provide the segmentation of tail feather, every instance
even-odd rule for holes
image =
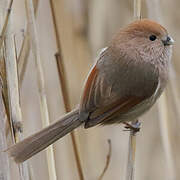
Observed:
[[[82,121],[80,121],[79,116],[79,112],[80,111],[76,110],[69,113],[59,120],[51,125],[47,127],[27,138],[14,145],[8,149],[7,150],[8,154],[12,157],[13,157],[16,162],[19,163],[24,161],[28,159],[34,155],[41,151],[56,141],[60,138],[64,136],[68,133],[82,124]]]

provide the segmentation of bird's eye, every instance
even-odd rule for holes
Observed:
[[[150,34],[149,39],[152,41],[156,40],[157,37],[155,35],[151,35]]]

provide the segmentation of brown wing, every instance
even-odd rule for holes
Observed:
[[[117,118],[120,118],[120,116],[125,114],[131,109],[142,102],[145,98],[141,97],[126,97],[128,98],[121,99],[107,106],[100,108],[95,111],[94,111],[90,114],[89,118],[85,124],[85,128],[88,128],[100,123],[105,124],[112,124],[116,122],[121,122],[121,120]]]
[[[80,107],[81,111],[85,111],[87,109],[93,109],[93,107],[95,107],[94,97],[95,96],[91,95],[95,93],[95,87],[97,83],[98,71],[96,68],[96,66],[94,66],[90,72],[90,75],[89,73],[88,78],[85,85],[81,101],[81,103]]]
[[[82,101],[81,108],[82,112],[84,110],[90,112],[89,117],[85,124],[85,128],[91,127],[102,122],[107,122],[120,114],[124,114],[129,111],[128,110],[132,108],[136,105],[142,102],[145,98],[146,97],[137,97],[133,96],[129,97],[123,97],[119,99],[117,99],[118,97],[114,95],[113,97],[112,87],[113,89],[113,83],[112,82],[112,86],[108,86],[108,89],[106,88],[104,79],[99,76],[98,75],[98,71],[95,66],[94,66],[89,75],[84,89],[84,93],[82,97]]]
[[[131,60],[125,60],[122,58],[121,64],[109,63],[108,59],[108,55],[101,57],[101,58],[93,68],[90,73],[86,82],[80,108],[80,114],[85,113],[88,117],[85,123],[85,128],[87,128],[101,123],[103,124],[114,123],[113,119],[115,119],[123,114],[123,115],[132,110],[135,106],[140,104],[146,99],[150,97],[155,91],[157,87],[158,81],[158,73],[154,73],[155,69],[151,66],[146,67],[136,64]],[[107,61],[107,63],[102,63],[102,65],[100,60]],[[109,66],[113,66],[111,68],[111,72],[109,72]]]

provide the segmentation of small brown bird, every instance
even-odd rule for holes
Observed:
[[[16,144],[8,149],[7,151],[18,163],[26,160],[34,155],[82,124],[87,128],[92,127],[99,124],[104,125],[128,122],[136,119],[145,112],[151,108],[163,91],[167,83],[169,66],[172,52],[173,39],[169,36],[167,31],[164,27],[157,23],[146,19],[142,20],[139,20],[132,23],[123,29],[116,35],[107,48],[102,51],[97,61],[91,70],[86,81],[79,107],[58,120],[58,121],[33,135]]]

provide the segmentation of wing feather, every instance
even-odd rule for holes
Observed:
[[[126,97],[128,98],[121,99],[115,102],[110,104],[110,105],[103,107],[100,108],[95,111],[94,111],[90,114],[89,119],[85,124],[85,128],[88,128],[96,125],[97,124],[101,124],[99,123],[106,125],[106,124],[110,124],[115,123],[114,120],[115,119],[116,119],[116,123],[119,122],[123,122],[120,120],[118,122],[118,118],[120,119],[120,116],[127,113],[127,112],[138,104],[142,102],[145,98],[141,97]]]
[[[141,114],[150,107],[148,106],[138,112],[139,113],[135,112],[136,106],[144,106],[143,102],[144,102],[154,94],[157,88],[158,84],[158,77],[159,77],[157,69],[155,68],[153,64],[148,64],[144,62],[146,64],[135,62],[133,59],[125,57],[124,56],[119,59],[115,59],[115,55],[110,57],[109,48],[102,53],[97,62],[93,67],[87,79],[82,98],[80,108],[80,115],[84,113],[89,116],[88,117],[85,122],[85,128],[91,127],[100,124],[107,124],[119,122],[123,122],[125,120],[129,120],[126,115],[130,113],[132,114],[131,118],[135,117],[139,114]]]

